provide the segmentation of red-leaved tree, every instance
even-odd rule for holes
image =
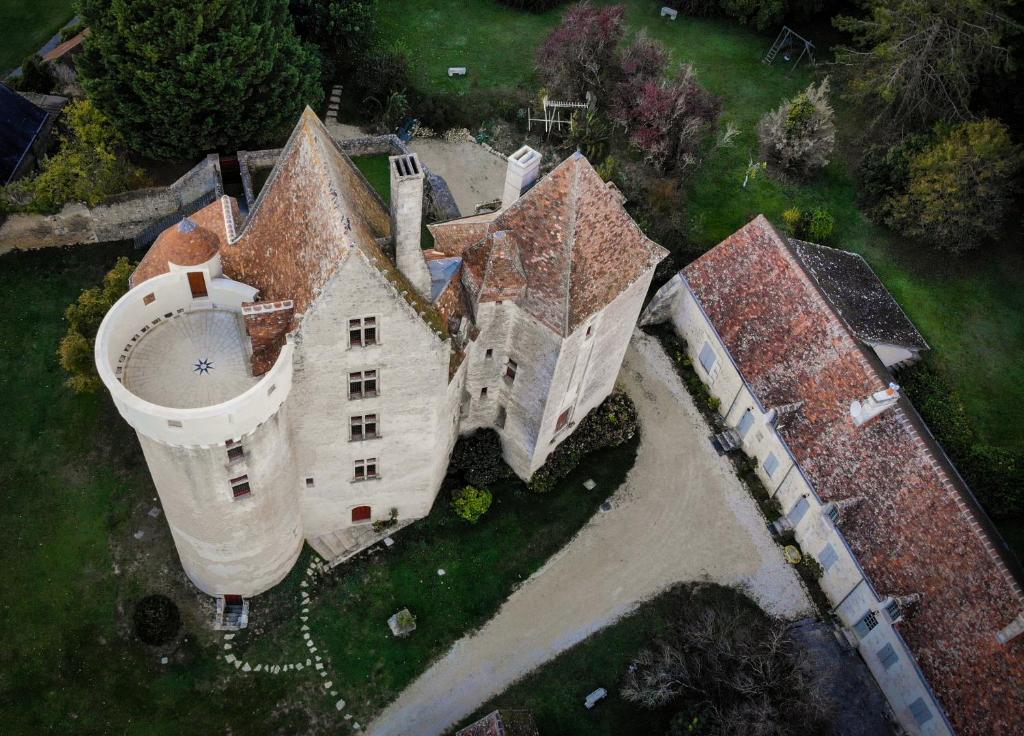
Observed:
[[[699,161],[701,146],[720,114],[720,101],[699,84],[692,66],[684,65],[671,77],[643,79],[628,87],[629,97],[621,96],[613,111],[615,122],[624,128],[632,145],[640,151],[648,162],[663,171],[672,170],[682,172]]]
[[[612,89],[615,82],[614,75],[617,70],[616,49],[623,36],[624,8],[621,4],[596,8],[587,1],[572,6],[564,15],[562,24],[553,30],[538,49],[536,63],[539,74],[552,97],[581,102],[589,91],[602,98]]]

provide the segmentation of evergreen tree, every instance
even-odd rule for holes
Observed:
[[[85,89],[97,107],[108,116],[134,151],[156,158],[194,157],[197,153],[277,143],[297,119],[305,105],[317,106],[323,99],[317,52],[296,37],[286,0],[81,0],[81,14],[92,30],[77,66]]]

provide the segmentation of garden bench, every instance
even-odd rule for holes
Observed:
[[[601,700],[608,696],[607,690],[602,687],[593,691],[586,697],[585,706],[587,709],[591,709]]]
[[[448,67],[448,77],[459,76],[465,76],[467,73],[467,67]]]
[[[678,11],[664,5],[661,9],[661,17],[667,17],[673,21],[677,19]]]

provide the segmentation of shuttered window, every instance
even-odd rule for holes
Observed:
[[[910,703],[909,708],[918,726],[922,726],[932,719],[933,715],[930,709],[923,699],[920,697]]]
[[[746,434],[748,433],[754,422],[754,416],[749,408],[743,415],[737,428],[738,433],[741,438],[745,438]]]
[[[831,544],[826,544],[819,555],[819,562],[824,570],[829,570],[838,560],[838,556],[835,550]]]
[[[889,669],[898,660],[898,656],[891,644],[887,643],[876,653],[880,662],[885,669]]]
[[[699,361],[706,373],[710,374],[717,362],[717,357],[709,342],[705,341],[699,353]]]

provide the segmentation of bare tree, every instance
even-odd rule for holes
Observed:
[[[653,709],[682,701],[703,711],[705,720],[701,725],[709,733],[724,736],[794,736],[830,733],[828,701],[821,695],[817,683],[804,666],[784,623],[733,602],[708,605],[697,611],[681,610],[678,620],[650,647],[642,651],[632,663],[621,690],[625,699]]]
[[[857,46],[837,48],[836,63],[850,71],[850,93],[879,107],[878,122],[921,126],[937,121],[962,121],[970,118],[969,101],[982,73],[988,70],[1009,67],[1010,54],[1001,41],[1012,23],[1003,12],[1007,5],[1006,0],[867,0],[868,14],[865,18],[836,17],[833,24],[853,35]]]

